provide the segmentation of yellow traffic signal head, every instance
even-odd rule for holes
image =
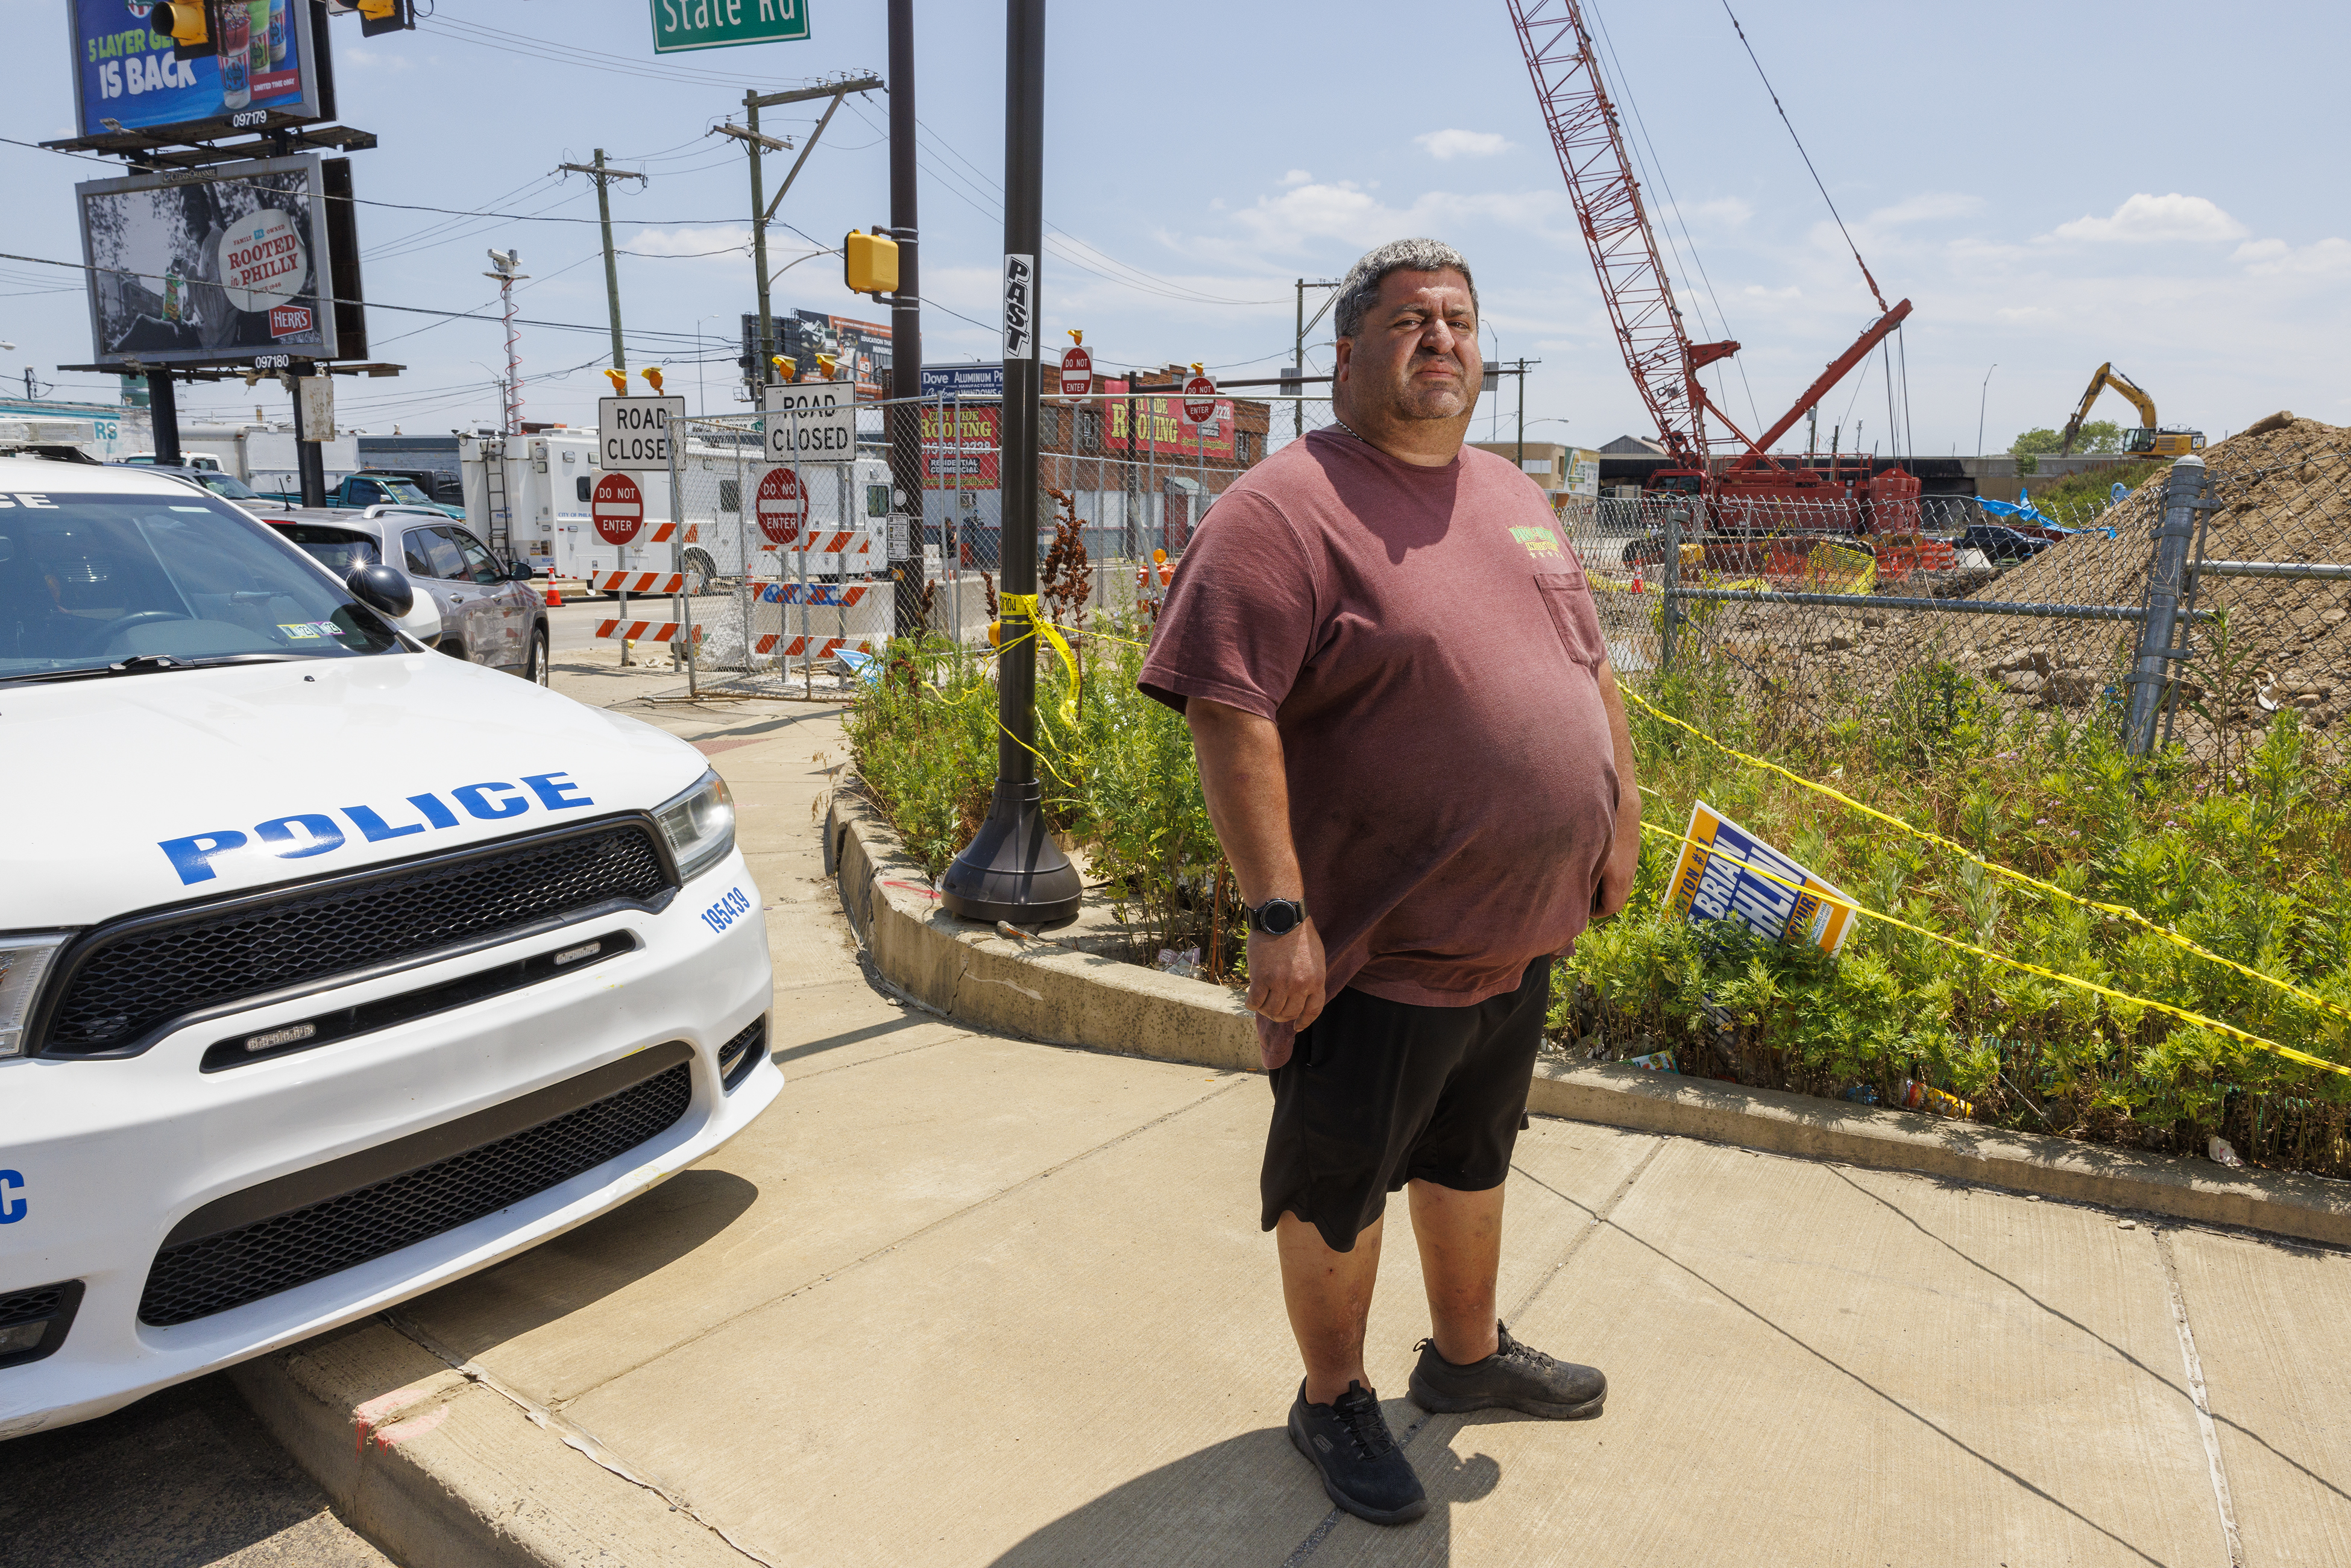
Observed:
[[[185,47],[204,44],[209,41],[205,19],[206,6],[199,0],[170,0],[152,6],[149,20],[152,33],[169,35],[176,45]]]
[[[663,391],[663,371],[658,367],[648,367],[641,372],[643,378],[652,387],[657,395]]]
[[[627,377],[625,371],[614,369],[607,369],[603,372],[611,382],[615,396],[626,396]]]
[[[850,291],[866,294],[893,293],[899,286],[898,247],[894,240],[886,235],[852,231],[843,239],[844,281]]]
[[[397,0],[357,0],[356,7],[362,16],[373,19],[381,19],[393,16],[397,7]]]

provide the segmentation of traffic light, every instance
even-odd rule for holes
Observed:
[[[216,52],[208,32],[204,0],[169,0],[153,5],[149,16],[150,33],[172,38],[175,57],[183,59],[212,55]]]
[[[361,30],[363,37],[374,37],[387,32],[414,28],[414,18],[410,0],[357,0],[356,8],[362,16]]]
[[[894,293],[900,282],[896,241],[883,234],[852,231],[842,241],[845,286],[852,292],[878,295]]]

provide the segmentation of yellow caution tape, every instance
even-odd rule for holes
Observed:
[[[2243,1041],[2300,1063],[2351,1078],[2351,1068],[2266,1039],[2193,1011],[2126,993],[2097,983],[2001,955],[1847,901],[1857,915],[2030,974],[2170,1016]],[[1641,829],[1669,840],[1700,848],[1769,881],[1802,893],[1802,885],[1742,858],[1718,844],[1708,844],[1645,820]]]
[[[1077,724],[1076,694],[1080,674],[1076,657],[1059,626],[1042,616],[1038,594],[1004,593],[999,598],[1005,613],[1025,617],[1029,622],[1029,635],[1043,635],[1060,653],[1070,677],[1070,682],[1059,707],[1063,722],[1073,729]],[[1008,647],[1016,644],[1023,639],[1017,638]]]
[[[2128,922],[2195,956],[2291,995],[2314,1008],[2351,1020],[2351,1009],[2292,983],[2212,952],[2130,907],[2085,898],[2048,882],[1973,854],[1959,843],[1862,803],[1839,791],[1774,763],[1732,747],[1681,719],[1664,713],[1620,681],[1617,687],[1624,696],[1652,716],[1687,733],[1720,751],[1751,766],[1763,768],[1862,814],[1942,848],[2001,877],[2091,910]]]

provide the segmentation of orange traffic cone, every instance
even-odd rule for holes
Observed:
[[[547,608],[562,607],[563,601],[559,588],[550,584],[545,593]]]

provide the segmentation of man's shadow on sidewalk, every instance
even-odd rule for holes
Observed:
[[[1435,1430],[1426,1417],[1405,1447],[1429,1496],[1429,1511],[1419,1521],[1392,1528],[1369,1525],[1331,1508],[1318,1479],[1280,1427],[1260,1429],[1217,1443],[1130,1480],[1038,1530],[996,1559],[992,1568],[1071,1568],[1097,1564],[1130,1568],[1186,1564],[1296,1568],[1329,1552],[1329,1561],[1353,1563],[1374,1557],[1434,1568],[1451,1563],[1451,1506],[1485,1499],[1501,1483],[1500,1465],[1483,1452],[1462,1458],[1454,1448],[1465,1432],[1456,1418]],[[1295,1523],[1271,1529],[1278,1519]]]

